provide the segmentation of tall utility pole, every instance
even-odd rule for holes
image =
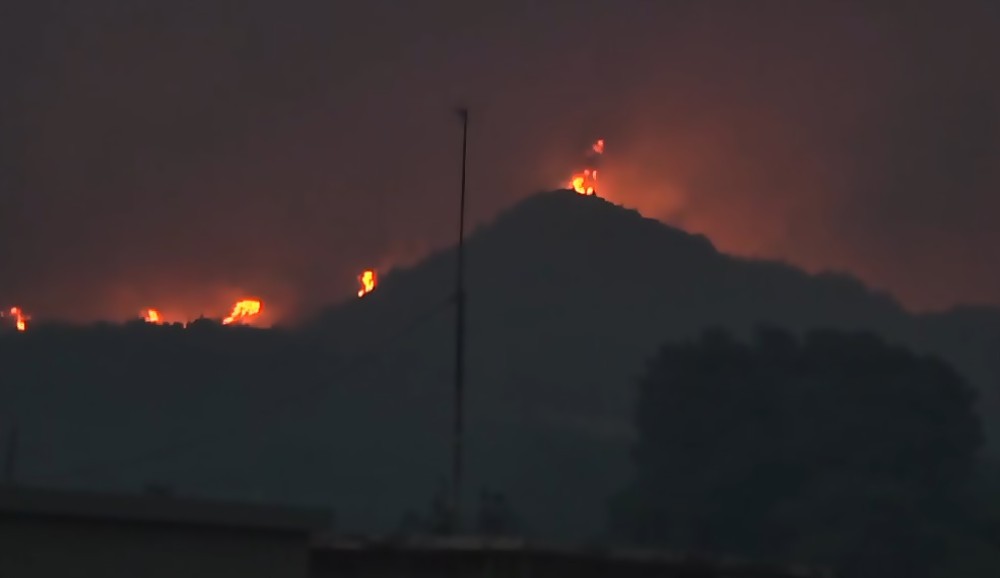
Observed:
[[[464,422],[463,407],[464,403],[465,305],[464,265],[464,231],[466,188],[467,160],[469,113],[467,108],[462,107],[457,111],[463,123],[462,135],[461,182],[459,209],[459,229],[456,259],[456,285],[455,300],[456,308],[455,347],[453,448],[452,477],[452,521],[451,528],[454,533],[459,533],[462,523],[463,446]]]

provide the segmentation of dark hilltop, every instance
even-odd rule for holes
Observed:
[[[154,482],[182,493],[328,505],[336,510],[340,527],[358,531],[392,531],[409,510],[424,510],[449,473],[453,329],[453,249],[436,253],[415,266],[385,273],[373,294],[323,312],[305,326],[285,329],[155,326],[136,323],[121,326],[49,327],[0,337],[0,424],[18,430],[17,480],[25,483],[135,489]],[[557,191],[530,197],[472,233],[468,241],[468,499],[472,502],[482,489],[504,493],[524,532],[555,539],[586,540],[601,534],[607,501],[631,476],[630,448],[635,440],[636,380],[663,342],[695,338],[708,328],[722,328],[743,339],[762,323],[800,334],[816,328],[875,332],[887,341],[948,360],[976,389],[991,456],[1000,448],[998,385],[1000,381],[1000,311],[963,310],[931,315],[911,315],[890,298],[841,273],[811,275],[783,263],[735,258],[718,252],[706,237],[689,234],[598,198]]]

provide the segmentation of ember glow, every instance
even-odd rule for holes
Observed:
[[[573,175],[568,184],[569,188],[582,195],[594,195],[597,193],[598,177],[598,172],[597,165],[600,158],[604,153],[605,143],[604,139],[598,139],[591,147],[587,155],[586,165],[582,172]]]
[[[143,311],[141,314],[142,317],[147,323],[158,324],[162,323],[162,318],[158,310],[150,308]]]
[[[234,323],[244,324],[248,323],[261,312],[262,306],[261,301],[254,299],[245,299],[237,302],[233,307],[230,315],[222,320],[222,324],[227,325]]]
[[[358,291],[358,297],[360,298],[374,290],[377,284],[377,276],[374,270],[369,269],[362,272],[362,274],[358,276],[360,287]]]
[[[18,331],[23,332],[27,330],[27,321],[31,318],[25,314],[21,308],[17,307],[13,307],[9,309],[9,315],[14,321],[14,326]]]

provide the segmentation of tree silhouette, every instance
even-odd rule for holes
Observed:
[[[962,520],[957,504],[974,470],[982,437],[979,421],[973,412],[974,393],[961,377],[942,361],[888,345],[873,335],[824,331],[811,332],[800,340],[783,330],[759,329],[752,344],[741,343],[722,331],[710,331],[697,341],[663,346],[641,380],[636,426],[640,437],[633,450],[635,474],[633,483],[611,501],[610,518],[613,532],[632,541],[690,550],[809,562],[834,566],[847,576],[925,576],[935,564],[945,564],[946,542]]]

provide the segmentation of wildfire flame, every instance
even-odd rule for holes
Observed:
[[[262,312],[263,304],[259,299],[244,299],[235,303],[229,315],[222,320],[222,325],[239,324],[248,324]],[[0,318],[12,318],[17,331],[22,332],[27,331],[30,318],[21,307],[12,307],[5,310],[0,308]],[[147,323],[160,325],[164,324],[164,317],[158,309],[148,308],[140,311],[139,315]],[[371,288],[374,288],[374,273],[372,271]]]
[[[261,301],[254,299],[245,299],[237,302],[233,307],[230,315],[222,320],[222,325],[228,325],[235,322],[246,323],[259,314],[262,308]]]
[[[14,320],[14,325],[17,331],[23,332],[27,330],[27,321],[31,318],[25,314],[21,308],[17,307],[11,307],[9,310],[9,314]],[[2,316],[3,311],[0,311],[0,316]]]
[[[377,276],[374,270],[369,269],[362,272],[358,277],[360,287],[358,291],[358,297],[360,298],[374,290],[377,284]]]
[[[604,153],[605,143],[604,139],[599,139],[593,144],[588,152],[587,159],[587,167],[583,171],[572,176],[568,184],[569,188],[582,195],[594,195],[597,193],[598,175],[598,171],[596,167],[601,156]]]

